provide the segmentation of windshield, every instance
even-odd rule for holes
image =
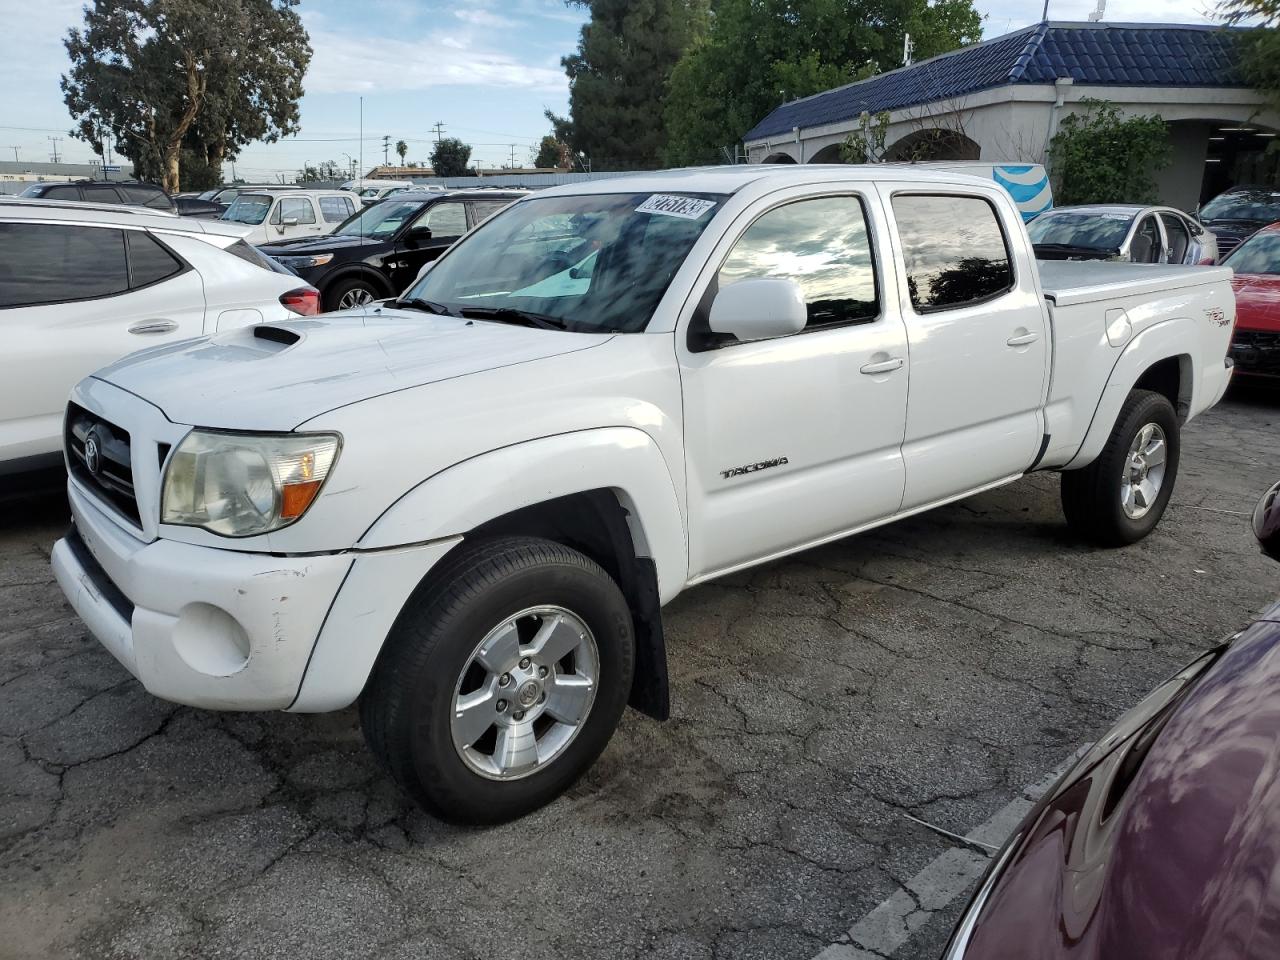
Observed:
[[[1240,190],[1220,195],[1205,205],[1200,211],[1200,220],[1248,220],[1272,222],[1280,220],[1280,192],[1260,190]]]
[[[1255,234],[1236,249],[1223,263],[1233,268],[1237,274],[1280,274],[1280,231],[1267,231]]]
[[[423,204],[419,201],[408,202],[389,199],[378,204],[367,207],[345,221],[334,231],[334,235],[386,239],[395,234],[404,223],[423,209]]]
[[[251,225],[257,225],[263,223],[272,207],[273,199],[269,196],[245,194],[235,198],[220,219]]]
[[[384,188],[376,187],[369,187],[360,191],[359,196],[362,198],[376,198],[381,193]]]
[[[1061,246],[1101,251],[1116,251],[1122,246],[1135,214],[1125,213],[1089,213],[1061,211],[1041,214],[1026,226],[1033,244]]]
[[[510,206],[465,237],[403,296],[434,302],[461,316],[471,309],[519,311],[536,314],[570,330],[585,332],[637,332],[644,329],[672,278],[725,197],[717,194],[675,195],[641,193],[546,197],[533,198]]]

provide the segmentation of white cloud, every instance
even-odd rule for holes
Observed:
[[[517,21],[485,9],[462,8],[454,11],[454,16],[467,23],[476,26],[499,29],[517,26]]]
[[[416,39],[398,39],[355,35],[333,29],[321,17],[306,17],[314,54],[303,84],[308,93],[326,93],[421,90],[444,86],[468,85],[484,87],[524,89],[563,94],[568,84],[562,71],[522,61],[512,54],[483,47],[472,30],[457,34],[433,29]]]

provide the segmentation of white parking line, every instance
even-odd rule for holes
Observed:
[[[991,856],[979,852],[975,846],[995,850],[1002,846],[1034,804],[1092,745],[1087,743],[1037,783],[1028,785],[1021,794],[963,837],[970,845],[953,847],[940,855],[908,881],[906,885],[861,918],[840,940],[821,951],[813,960],[879,960],[889,957],[938,911],[944,908],[965,891],[985,870]]]

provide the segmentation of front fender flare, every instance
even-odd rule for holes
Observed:
[[[687,540],[683,514],[665,458],[649,434],[632,427],[610,427],[577,431],[545,437],[486,452],[446,468],[418,484],[388,508],[358,540],[357,550],[375,550],[462,536],[482,524],[519,509],[564,496],[596,489],[611,489],[626,512],[637,554],[654,560],[662,604],[671,600],[686,584],[688,567]]]

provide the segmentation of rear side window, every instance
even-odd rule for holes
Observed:
[[[225,251],[255,266],[268,270],[273,270],[271,265],[262,254],[244,240],[237,240],[226,248]]]
[[[783,278],[795,281],[804,293],[808,316],[807,329],[840,324],[873,321],[879,313],[878,292],[866,218],[860,199],[849,195],[797,201],[770,210],[750,225],[735,244],[717,273],[717,289],[750,278]]]
[[[331,223],[339,223],[345,220],[353,211],[351,199],[339,197],[320,197],[321,212],[325,221]]]
[[[0,223],[0,308],[100,298],[126,292],[130,286],[123,231],[118,229],[46,224]]]
[[[512,201],[475,201],[470,204],[472,213],[473,228],[486,220],[508,205]]]
[[[159,282],[180,272],[184,265],[158,241],[149,234],[137,231],[127,231],[127,238],[131,279],[131,285],[135,288]]]
[[[1012,289],[1014,277],[1007,244],[994,207],[985,199],[965,196],[904,194],[894,196],[892,203],[901,243],[911,301],[917,312],[924,313],[957,308],[991,299]]]
[[[125,195],[125,202],[157,209],[170,210],[171,206],[169,198],[160,189],[125,185],[116,188]]]

